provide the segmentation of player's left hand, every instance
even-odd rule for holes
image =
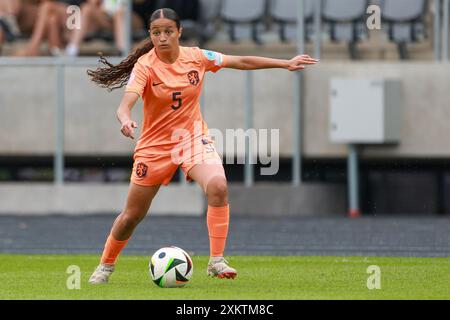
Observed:
[[[305,69],[306,64],[307,65],[313,65],[318,63],[320,61],[317,59],[312,58],[308,55],[299,55],[290,60],[289,60],[287,68],[290,71],[297,71]]]

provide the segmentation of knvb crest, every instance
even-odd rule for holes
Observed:
[[[146,176],[148,168],[149,167],[145,164],[143,163],[138,163],[136,167],[136,174],[138,178],[142,178]]]
[[[189,81],[192,85],[196,86],[198,85],[200,81],[199,77],[199,73],[197,71],[193,70],[194,71],[190,71],[187,75]]]

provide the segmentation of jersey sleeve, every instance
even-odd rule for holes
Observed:
[[[226,56],[223,54],[218,52],[201,49],[200,52],[202,64],[205,66],[205,70],[207,71],[216,72],[223,68],[225,65],[226,60]]]
[[[142,64],[138,61],[135,65],[133,69],[128,82],[126,86],[125,92],[132,92],[137,93],[142,99],[142,96],[149,80],[149,77],[148,72],[144,65]]]

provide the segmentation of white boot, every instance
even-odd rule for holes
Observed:
[[[237,272],[234,268],[230,267],[228,261],[226,260],[222,257],[211,257],[208,264],[207,271],[207,275],[209,276],[221,278],[233,279],[237,276]]]
[[[105,284],[108,282],[109,278],[114,271],[115,268],[114,265],[100,264],[93,273],[90,278],[88,282],[91,284]]]

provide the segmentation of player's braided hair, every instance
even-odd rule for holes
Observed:
[[[100,86],[104,88],[108,88],[109,91],[119,88],[123,87],[128,81],[131,73],[135,64],[140,57],[148,52],[154,47],[150,39],[146,39],[135,51],[117,65],[114,65],[107,61],[107,59],[101,54],[99,62],[106,66],[99,67],[95,70],[88,70],[87,73],[91,78],[92,81],[96,83]]]
[[[127,84],[128,81],[135,64],[141,56],[149,52],[154,47],[150,39],[150,37],[142,42],[142,44],[131,54],[117,65],[112,64],[101,54],[99,62],[104,65],[94,70],[88,70],[87,73],[91,78],[91,80],[100,86],[106,88],[110,91],[120,88]],[[180,20],[178,15],[173,9],[166,8],[156,10],[151,16],[149,24],[160,18],[164,18],[172,20],[176,23],[178,29],[180,29]]]

